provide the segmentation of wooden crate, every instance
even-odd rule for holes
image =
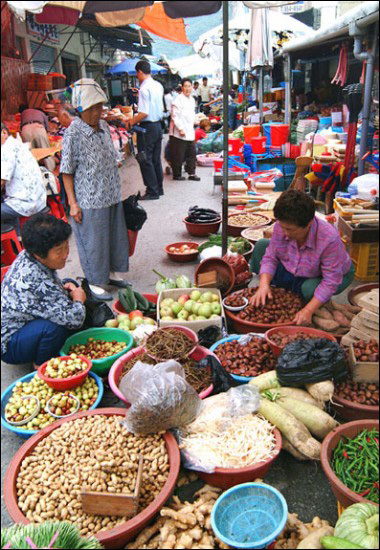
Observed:
[[[349,361],[350,369],[352,377],[355,382],[366,383],[379,383],[379,363],[375,362],[367,362],[357,361],[356,357],[355,357],[353,344],[350,344],[349,349]]]

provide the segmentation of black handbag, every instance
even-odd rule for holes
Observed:
[[[123,206],[127,229],[134,231],[139,231],[147,220],[147,213],[143,207],[137,202],[141,197],[140,192],[136,195],[132,195],[126,199],[122,202]]]
[[[93,299],[87,278],[78,278],[81,282],[81,287],[84,291],[86,295],[86,302],[84,303],[86,310],[86,315],[85,320],[81,328],[84,330],[89,328],[98,327],[104,327],[106,320],[114,319],[114,315],[111,309],[105,302],[96,300]],[[70,282],[78,286],[80,285],[73,279],[64,279],[61,283]]]

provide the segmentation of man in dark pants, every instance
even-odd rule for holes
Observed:
[[[146,193],[140,200],[154,200],[159,199],[159,196],[164,194],[163,189],[163,173],[161,161],[161,146],[163,134],[161,123],[164,108],[163,103],[163,96],[164,94],[162,85],[151,77],[151,71],[149,62],[145,61],[139,61],[135,66],[137,77],[140,83],[137,114],[128,122],[130,127],[138,123],[145,129],[145,133],[137,133],[137,142],[139,154],[144,152],[144,158],[139,160],[141,171],[146,189]]]

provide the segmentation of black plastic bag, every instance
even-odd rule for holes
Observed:
[[[348,366],[344,350],[337,343],[325,338],[315,339],[299,340],[290,343],[286,346],[278,359],[276,370],[278,379],[281,385],[286,386],[301,386],[307,383],[313,383],[332,379],[338,383],[342,381],[347,377],[348,371]]]
[[[210,355],[198,362],[198,368],[210,368],[212,373],[213,386],[213,390],[212,395],[228,391],[232,387],[236,387],[242,384],[236,380],[223,368],[218,360]]]
[[[138,202],[141,197],[140,192],[136,195],[132,195],[123,201],[123,206],[126,223],[128,229],[134,231],[139,231],[142,227],[147,219],[147,214],[145,210]]]
[[[198,344],[204,347],[209,348],[222,337],[220,328],[216,326],[211,326],[201,329],[198,333]]]
[[[85,301],[86,315],[85,320],[81,329],[85,329],[95,327],[103,327],[106,321],[114,318],[114,315],[112,311],[106,303],[101,301],[95,300],[91,297],[91,291],[87,279],[83,278],[81,281],[81,288],[85,291],[86,295],[86,303]]]

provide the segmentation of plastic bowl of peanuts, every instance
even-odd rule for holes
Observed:
[[[140,436],[131,434],[121,423],[125,416],[126,408],[104,408],[78,413],[67,419],[59,420],[31,438],[18,450],[7,469],[4,481],[4,501],[9,514],[15,523],[27,524],[32,522],[57,521],[69,521],[78,527],[82,536],[95,535],[105,548],[122,548],[141,531],[160,510],[174,489],[180,470],[180,452],[174,436],[170,432]],[[84,490],[130,494],[134,491],[140,454],[144,456],[143,471],[138,513],[131,519],[113,516],[88,515],[82,509],[80,492]],[[53,473],[59,481],[53,485],[45,486],[44,481],[49,480]],[[81,469],[77,468],[79,455],[81,459]]]
[[[257,230],[271,225],[272,221],[269,217],[262,214],[254,213],[240,213],[236,214],[232,214],[228,216],[227,235],[235,237],[239,237],[242,231],[248,228]]]

